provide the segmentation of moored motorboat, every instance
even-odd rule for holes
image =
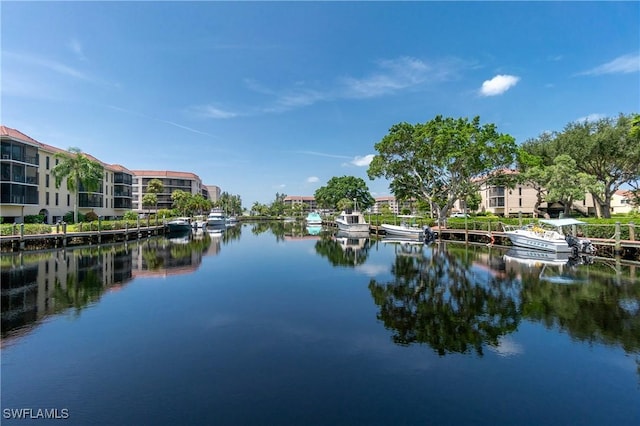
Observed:
[[[224,213],[220,210],[214,208],[209,214],[207,218],[207,228],[222,228],[226,227],[227,219]]]
[[[504,231],[514,246],[559,253],[572,253],[577,254],[582,253],[591,254],[595,254],[595,248],[590,240],[576,237],[572,235],[566,235],[562,232],[564,226],[582,225],[586,223],[575,219],[566,218],[568,219],[540,219],[537,224],[528,224],[522,227],[504,226]],[[549,229],[551,227],[555,229]]]
[[[178,233],[180,232],[185,233],[191,231],[192,225],[190,222],[190,218],[184,217],[178,217],[167,222],[168,231],[172,233]]]
[[[307,225],[321,225],[322,223],[322,218],[318,212],[311,212],[306,216],[306,221]]]
[[[399,215],[397,217],[402,219],[401,225],[381,224],[380,228],[384,230],[386,235],[391,235],[415,238],[424,238],[426,235],[430,238],[436,234],[427,226],[420,226],[414,221],[421,216],[409,215]]]
[[[346,210],[341,212],[335,220],[339,230],[343,231],[352,232],[369,232],[369,225],[366,221],[363,215],[360,211],[352,210]]]

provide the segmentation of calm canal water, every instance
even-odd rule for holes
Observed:
[[[296,224],[262,223],[237,226],[220,235],[203,234],[188,241],[161,238],[117,245],[2,256],[2,424],[47,424],[38,416],[58,415],[57,424],[77,424],[354,425],[457,425],[476,424],[499,425],[640,425],[640,265],[594,260],[578,265],[518,261],[519,253],[493,247],[447,243],[412,245],[366,239],[335,238],[326,230],[317,235]],[[29,420],[9,420],[19,412]]]

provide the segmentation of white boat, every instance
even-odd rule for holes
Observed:
[[[209,214],[207,218],[207,228],[222,228],[226,227],[227,219],[224,213],[220,210],[212,210]]]
[[[538,224],[531,224],[521,227],[504,226],[505,233],[511,241],[514,246],[546,251],[557,253],[584,253],[591,254],[595,253],[595,248],[589,240],[579,238],[569,235],[564,235],[562,228],[566,226],[586,224],[584,222],[568,218],[566,219],[541,219]],[[550,226],[555,229],[549,229]]]
[[[391,235],[416,238],[424,237],[426,229],[431,229],[427,226],[420,226],[414,221],[421,216],[409,215],[398,215],[396,216],[402,220],[400,225],[382,224],[379,226],[384,230],[386,235]]]
[[[190,218],[184,217],[178,217],[167,222],[167,225],[169,232],[174,233],[183,232],[183,233],[191,230],[192,226],[190,222]]]
[[[335,220],[339,230],[343,231],[352,232],[369,232],[369,225],[366,221],[363,215],[360,211],[352,210],[347,210],[341,212]]]
[[[206,218],[202,215],[197,215],[199,216],[194,216],[193,220],[191,221],[193,229],[203,229],[207,226],[207,222]]]
[[[319,213],[315,212],[311,212],[306,216],[306,221],[307,225],[321,225],[322,223],[322,219]]]
[[[229,226],[235,226],[238,222],[238,221],[237,217],[233,216],[230,216],[226,218],[226,225]]]

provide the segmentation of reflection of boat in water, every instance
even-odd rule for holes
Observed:
[[[420,240],[408,237],[384,236],[380,241],[385,244],[393,245],[396,255],[415,256],[422,256],[424,243]]]
[[[593,263],[593,257],[588,255],[576,255],[564,252],[555,252],[521,248],[511,248],[503,257],[506,265],[513,267],[520,268],[520,273],[526,270],[538,273],[538,279],[557,284],[570,284],[585,281],[576,275],[577,270],[579,265],[588,264]]]
[[[306,230],[309,235],[319,235],[322,230],[322,226],[320,225],[310,225],[306,227]]]
[[[347,230],[340,230],[335,234],[336,238],[354,238],[358,239],[363,238],[369,238],[370,236],[369,230],[368,229],[363,231]]]
[[[521,227],[504,225],[505,233],[511,241],[513,245],[521,247],[558,253],[572,253],[576,255],[580,253],[595,254],[595,248],[588,239],[580,239],[574,236],[570,235],[565,236],[561,229],[565,226],[571,226],[585,224],[584,222],[569,218],[565,219],[540,219],[537,224],[529,224]]]
[[[569,260],[569,253],[565,252],[557,252],[545,251],[516,247],[515,247],[508,250],[508,252],[503,256],[506,263],[511,261],[526,265],[533,266],[545,264],[558,265],[566,264]]]

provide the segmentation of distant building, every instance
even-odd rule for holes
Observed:
[[[409,209],[413,214],[415,209],[415,200],[398,201],[395,196],[383,196],[379,197],[375,197],[374,200],[375,200],[374,204],[370,209],[371,213],[376,214],[383,213],[385,206],[388,207],[393,214],[400,214],[405,209]]]
[[[207,186],[203,185],[199,176],[190,172],[170,171],[148,170],[133,170],[133,198],[132,209],[140,213],[145,212],[150,212],[155,213],[156,209],[155,206],[143,206],[142,201],[144,196],[147,192],[147,186],[152,179],[159,179],[163,184],[165,190],[161,193],[157,194],[157,209],[172,209],[173,205],[171,194],[178,189],[193,195],[200,194],[209,200],[210,194]]]
[[[213,185],[205,185],[206,190],[207,189],[208,193],[208,197],[212,202],[216,202],[220,199],[221,193],[221,188],[217,186]]]
[[[308,211],[317,210],[317,204],[314,196],[287,196],[282,200],[286,207],[292,207],[295,205],[303,205],[303,210]]]

